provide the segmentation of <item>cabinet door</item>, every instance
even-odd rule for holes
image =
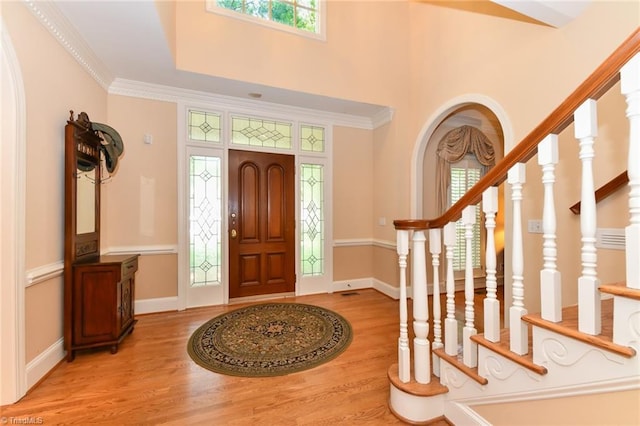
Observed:
[[[74,344],[79,345],[94,343],[117,338],[119,333],[117,326],[117,310],[116,289],[119,276],[119,268],[103,267],[80,267],[75,269],[74,290]]]

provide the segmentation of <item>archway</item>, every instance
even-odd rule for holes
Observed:
[[[488,129],[499,127],[502,133],[501,138],[503,151],[501,157],[512,149],[514,145],[513,133],[510,123],[504,110],[497,102],[487,96],[476,94],[469,94],[452,99],[440,107],[425,123],[418,137],[413,151],[411,176],[412,180],[411,217],[420,218],[430,218],[437,217],[435,206],[429,207],[436,200],[434,195],[432,201],[426,198],[424,193],[429,193],[425,188],[425,168],[435,170],[435,157],[432,167],[425,165],[425,159],[431,150],[435,153],[437,145],[442,135],[449,129],[466,124],[474,125]],[[511,214],[510,203],[502,203],[500,209],[502,216],[502,233],[496,240],[496,247],[500,236],[504,242],[509,240],[512,219]],[[503,272],[505,277],[510,276],[510,260],[508,252],[504,252],[504,260],[500,260],[498,266],[504,265]],[[505,320],[508,320],[508,311],[506,307],[511,305],[511,292],[509,286],[505,286],[504,302]],[[496,131],[496,137],[500,136]]]
[[[24,289],[25,265],[24,256],[25,234],[25,156],[26,132],[25,121],[26,113],[24,87],[17,58],[3,20],[0,19],[1,44],[0,49],[2,57],[0,74],[2,81],[2,111],[0,141],[0,333],[0,404],[14,403],[26,393],[25,348],[24,340],[25,332],[25,293]]]

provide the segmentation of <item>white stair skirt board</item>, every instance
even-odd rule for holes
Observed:
[[[422,397],[410,394],[403,391],[390,384],[390,391],[389,404],[394,413],[403,420],[415,423],[423,423],[436,418],[443,416],[444,412],[445,394],[426,397]]]

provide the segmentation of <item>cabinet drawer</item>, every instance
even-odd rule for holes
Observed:
[[[137,271],[138,267],[138,257],[136,256],[130,260],[122,263],[122,277],[126,276],[131,275]]]

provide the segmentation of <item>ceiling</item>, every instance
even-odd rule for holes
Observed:
[[[372,117],[386,109],[385,106],[375,105],[316,95],[217,77],[177,70],[170,52],[155,4],[154,0],[121,1],[78,0],[74,1],[56,1],[52,2],[102,63],[114,79],[135,81],[253,100],[249,93],[258,93],[262,95],[260,99],[266,102],[343,114],[367,117]]]
[[[50,2],[30,1],[32,8],[42,8],[43,3],[48,3],[50,15],[56,15],[58,19],[64,21],[62,25],[84,43],[99,64],[107,88],[115,82],[139,82],[251,100],[250,93],[261,93],[261,101],[303,108],[364,117],[373,117],[388,108],[382,106],[356,102],[222,78],[177,70],[167,43],[154,0],[119,1],[87,0],[75,0],[59,1],[55,0]],[[556,26],[562,25],[582,11],[588,1],[556,2],[543,0],[531,1],[491,0],[541,22]]]

